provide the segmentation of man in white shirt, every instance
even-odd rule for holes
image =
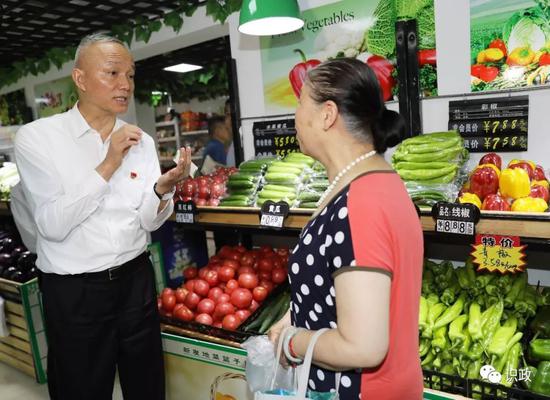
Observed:
[[[164,377],[162,351],[153,269],[146,252],[146,233],[160,227],[173,211],[172,197],[175,184],[189,175],[190,149],[181,149],[179,162],[173,169],[161,175],[153,139],[135,126],[124,123],[115,116],[126,112],[134,90],[134,63],[128,50],[119,40],[100,34],[86,36],[78,46],[72,76],[79,93],[79,102],[68,112],[35,121],[22,127],[16,135],[15,152],[24,192],[38,229],[37,250],[49,348],[48,361],[49,392],[52,399],[111,399],[117,367],[125,399],[164,399]]]

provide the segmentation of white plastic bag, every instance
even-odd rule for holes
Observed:
[[[247,350],[246,373],[247,382],[251,391],[252,392],[268,390],[272,384],[273,372],[276,361],[277,363],[274,345],[265,335],[251,337],[242,343],[242,347]],[[290,390],[295,389],[294,372],[294,368],[281,368],[277,369],[275,380],[275,387]]]
[[[0,337],[5,337],[10,335],[6,322],[6,317],[4,304],[5,304],[4,300],[1,296],[0,299]]]

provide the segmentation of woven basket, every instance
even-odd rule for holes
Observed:
[[[225,373],[221,375],[215,378],[215,379],[211,385],[210,392],[210,400],[216,400],[216,395],[218,392],[218,388],[222,382],[227,381],[233,379],[240,379],[246,382],[246,378],[244,374],[234,373]]]

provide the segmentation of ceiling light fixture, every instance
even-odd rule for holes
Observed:
[[[241,33],[256,36],[268,36],[292,32],[302,28],[304,22],[300,17],[300,12],[297,0],[244,0],[241,9],[238,29]]]
[[[172,65],[174,66],[165,67],[164,70],[172,72],[183,73],[189,72],[201,69],[204,67],[196,65],[191,64],[181,63],[182,64]]]

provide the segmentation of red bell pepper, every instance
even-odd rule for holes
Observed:
[[[384,101],[387,101],[393,98],[392,90],[396,83],[392,75],[395,67],[385,58],[377,55],[373,55],[367,59],[366,64],[372,69],[376,76],[379,82],[382,92]]]
[[[530,180],[533,180],[534,176],[534,170],[532,166],[532,165],[527,162],[523,161],[520,161],[513,164],[509,165],[509,168],[520,168],[525,170],[529,176]]]
[[[491,165],[485,166],[477,167],[470,177],[470,192],[476,194],[482,202],[485,198],[485,197],[491,194],[496,194],[499,188],[499,176],[496,170]]]
[[[291,85],[296,97],[298,98],[300,97],[301,89],[306,78],[309,70],[314,68],[322,62],[316,59],[307,60],[305,55],[303,51],[299,49],[296,49],[293,51],[301,55],[302,61],[301,63],[295,65],[292,69],[289,74],[289,78]]]
[[[531,186],[531,191],[529,197],[538,198],[536,197],[544,199],[547,203],[549,202],[550,194],[549,190],[545,186],[539,185],[535,185]]]
[[[539,62],[539,66],[543,66],[550,65],[550,55],[549,53],[545,53],[540,57]]]
[[[510,205],[501,195],[497,194],[491,194],[487,195],[483,202],[482,206],[482,210],[501,211],[510,211],[511,209]]]
[[[499,49],[504,53],[504,56],[507,56],[507,50],[506,45],[502,39],[495,39],[489,44],[488,48],[492,48]]]
[[[437,66],[436,49],[426,49],[424,50],[419,50],[418,52],[418,56],[419,66],[423,66],[428,64],[430,65]]]
[[[496,67],[486,67],[483,69],[481,69],[479,78],[485,82],[489,82],[493,81],[497,77],[499,73],[499,69]]]
[[[534,171],[534,179],[532,180],[541,181],[547,180],[543,167],[539,165],[537,165]]]
[[[485,65],[481,64],[475,64],[471,66],[471,76],[473,76],[477,78],[480,78],[481,74],[482,71],[486,68]]]
[[[494,153],[486,153],[481,159],[479,163],[479,165],[487,164],[491,164],[495,165],[500,171],[502,164],[502,160],[500,156],[498,154]]]

